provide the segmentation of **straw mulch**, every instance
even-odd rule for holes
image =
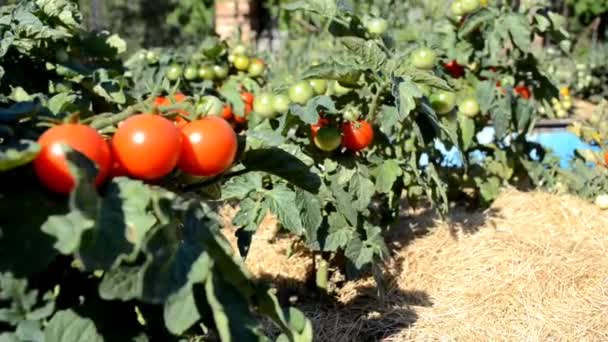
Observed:
[[[334,300],[318,300],[302,299],[296,303],[312,321],[315,328],[315,341],[608,341],[608,214],[581,200],[570,196],[558,196],[540,192],[524,193],[513,190],[506,190],[492,207],[484,212],[472,213],[456,208],[448,223],[440,222],[432,213],[423,210],[409,212],[387,240],[393,254],[387,265],[388,295],[384,304],[379,304],[374,295],[374,282],[370,279],[349,282],[338,291]],[[301,287],[311,263],[302,250],[289,257],[285,256],[293,241],[287,238],[273,239],[272,218],[254,239],[247,263],[253,274],[288,287]]]

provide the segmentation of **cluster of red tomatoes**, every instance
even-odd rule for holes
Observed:
[[[236,157],[238,145],[237,136],[231,125],[221,117],[209,116],[189,122],[183,119],[178,119],[174,122],[158,114],[137,114],[121,122],[112,138],[106,139],[94,129],[89,126],[81,124],[62,124],[49,129],[41,135],[38,141],[41,151],[33,163],[35,171],[42,184],[56,193],[65,194],[69,193],[75,185],[75,181],[69,170],[65,155],[64,145],[80,152],[96,163],[98,173],[95,183],[100,186],[108,177],[126,176],[147,181],[155,181],[169,174],[177,167],[183,172],[197,176],[214,176],[227,170],[233,163]]]
[[[329,119],[321,117],[317,123],[311,126],[311,138],[316,146],[320,149],[328,152],[336,150],[340,146],[352,151],[359,151],[367,147],[372,144],[374,137],[374,131],[372,125],[368,122],[364,120],[350,121],[346,121],[341,124],[339,129],[331,124]]]

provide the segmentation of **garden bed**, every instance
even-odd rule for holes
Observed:
[[[303,300],[296,303],[313,322],[317,341],[452,341],[543,341],[552,340],[575,341],[608,341],[608,214],[577,198],[537,192],[525,193],[507,189],[491,208],[483,212],[471,212],[456,207],[448,225],[426,210],[406,213],[388,240],[393,255],[388,262],[389,289],[385,304],[381,306],[374,295],[375,286],[371,278],[346,283],[337,293],[334,300]],[[297,252],[289,259],[286,254],[292,244],[292,239],[278,237],[273,242],[273,222],[270,218],[255,237],[246,263],[256,277],[271,280],[304,297],[304,281],[311,267],[310,259]]]

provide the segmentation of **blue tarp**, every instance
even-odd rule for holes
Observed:
[[[570,162],[574,155],[576,149],[586,149],[599,150],[599,147],[587,144],[578,137],[567,130],[557,130],[544,132],[532,133],[528,138],[529,141],[537,142],[560,158],[560,165],[564,168],[568,168]],[[460,151],[454,146],[448,151],[440,141],[435,141],[435,147],[443,154],[444,158],[442,165],[446,167],[458,167],[462,165],[462,160]],[[494,138],[494,129],[490,127],[486,127],[477,134],[476,138],[479,143],[484,144],[492,142]],[[470,154],[473,159],[477,158],[482,159],[483,155],[480,151],[475,151]],[[428,156],[422,155],[420,161],[422,167],[428,163]]]

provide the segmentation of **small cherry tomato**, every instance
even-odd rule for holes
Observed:
[[[173,64],[168,68],[166,76],[171,81],[176,81],[180,78],[181,78],[183,74],[183,70],[181,66],[177,64]]]
[[[334,127],[321,127],[314,136],[313,140],[318,149],[328,152],[336,150],[341,145],[342,139],[340,131]]]
[[[181,148],[181,135],[174,123],[158,115],[146,114],[138,114],[127,119],[119,126],[112,139],[112,143],[117,161],[126,169],[130,176],[145,180],[154,180],[169,174],[176,166]]]
[[[184,77],[185,79],[190,81],[195,80],[198,76],[198,70],[195,66],[189,65],[184,71]]]
[[[314,138],[319,130],[320,130],[320,128],[327,126],[330,122],[328,119],[320,117],[317,123],[312,125],[311,125],[310,129],[311,133],[311,138],[315,139]]]
[[[454,93],[445,91],[440,91],[431,95],[429,99],[431,105],[435,112],[439,114],[446,114],[452,111],[455,106],[456,101],[456,97]]]
[[[419,69],[432,69],[435,63],[436,55],[434,51],[428,48],[420,48],[412,52],[411,59],[413,66]]]
[[[101,185],[107,177],[112,164],[111,153],[108,144],[100,134],[94,129],[88,126],[79,124],[64,124],[50,128],[41,135],[38,141],[41,151],[33,162],[34,169],[41,183],[50,190],[59,194],[69,194],[73,189],[75,185],[75,180],[70,172],[66,158],[66,152],[62,146],[65,145],[83,154],[95,163],[98,169],[98,173],[95,180],[97,186]]]
[[[273,107],[276,113],[285,113],[289,111],[289,107],[290,103],[289,97],[283,94],[279,94],[274,96],[274,98]]]
[[[202,66],[198,69],[198,76],[200,79],[207,80],[213,80],[216,76],[212,66],[206,65]]]
[[[250,65],[250,61],[249,57],[242,55],[235,55],[233,63],[236,69],[240,71],[248,71],[248,69]]]
[[[248,72],[249,76],[253,77],[257,77],[262,75],[264,73],[265,69],[265,65],[263,60],[259,59],[253,59],[250,64],[248,68]]]
[[[228,69],[226,66],[222,65],[214,65],[212,69],[217,79],[221,80],[225,79],[228,75]]]
[[[229,105],[224,105],[222,112],[222,118],[228,121],[232,119],[233,119],[234,115],[233,114],[232,107]]]
[[[356,122],[344,122],[342,125],[342,145],[346,148],[353,151],[358,151],[363,149],[369,146],[373,142],[374,136],[374,132],[372,127],[370,123],[364,120],[360,120]]]
[[[242,93],[241,94],[241,98],[245,104],[250,104],[252,105],[254,101],[254,95],[250,92],[244,92]]]
[[[373,35],[379,36],[383,34],[387,31],[388,27],[388,23],[385,19],[379,18],[371,18],[365,25],[368,32]]]
[[[530,99],[531,95],[531,93],[528,87],[524,85],[519,85],[514,88],[514,91],[518,94],[523,98],[526,99]]]
[[[313,90],[316,95],[322,95],[326,93],[327,89],[327,81],[323,79],[311,79],[310,78],[309,83]]]
[[[465,72],[465,71],[464,67],[460,65],[454,60],[444,64],[444,69],[454,78],[460,78],[464,76]]]
[[[465,98],[459,105],[459,113],[461,113],[469,117],[473,117],[477,116],[480,112],[480,108],[479,104],[476,99],[471,97],[472,98]]]
[[[307,81],[300,81],[291,86],[288,91],[288,95],[291,101],[295,103],[303,105],[307,103],[313,96],[313,89]]]
[[[273,106],[274,100],[274,96],[269,93],[262,93],[255,97],[253,104],[253,111],[260,115],[261,117],[266,118],[273,118],[276,113]]]
[[[217,117],[206,117],[202,119],[194,121],[182,128],[183,135],[181,153],[178,166],[183,172],[199,176],[213,176],[222,173],[231,166],[235,159],[238,146],[238,142],[236,134],[232,128],[224,119]]]

